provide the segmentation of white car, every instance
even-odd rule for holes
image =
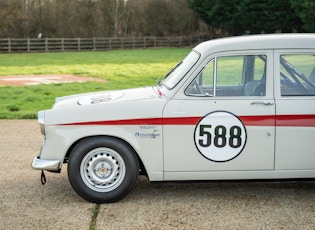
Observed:
[[[48,110],[39,112],[38,117],[44,139],[39,156],[34,159],[32,165],[34,169],[60,172],[64,162],[68,164],[68,177],[73,188],[80,196],[89,201],[98,203],[115,202],[126,196],[135,184],[139,173],[145,174],[151,181],[268,179],[291,178],[315,178],[315,34],[276,34],[233,37],[213,40],[199,44],[155,86],[141,88],[83,94],[57,98],[54,106]]]

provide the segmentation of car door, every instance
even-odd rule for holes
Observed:
[[[315,109],[315,49],[311,50],[279,50],[275,51],[275,74],[276,104],[277,104],[276,113],[277,117],[276,122],[276,147],[275,168],[278,170],[314,170],[315,168]]]
[[[208,57],[203,61],[198,70],[193,73],[173,99],[168,102],[163,112],[164,122],[163,132],[164,150],[164,174],[165,180],[195,179],[228,178],[246,178],[239,173],[232,173],[253,170],[274,170],[275,106],[273,97],[272,60],[272,51],[248,51],[246,52],[236,52]],[[246,177],[250,178],[254,176],[247,173]]]

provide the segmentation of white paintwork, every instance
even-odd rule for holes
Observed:
[[[151,181],[175,180],[258,179],[315,177],[315,125],[311,127],[277,127],[273,125],[245,126],[247,136],[246,144],[242,152],[235,158],[225,162],[218,162],[212,161],[202,156],[196,147],[194,133],[197,124],[188,124],[182,125],[170,123],[163,124],[157,123],[145,123],[146,119],[172,118],[177,119],[191,117],[201,118],[214,111],[225,111],[238,116],[266,116],[306,114],[315,115],[315,96],[285,98],[280,96],[279,63],[279,54],[284,53],[302,53],[307,52],[315,54],[315,34],[284,34],[278,35],[246,36],[214,40],[202,43],[193,49],[200,55],[199,59],[183,77],[173,89],[167,89],[162,83],[153,87],[93,93],[57,98],[53,108],[45,111],[45,140],[39,158],[45,160],[49,160],[62,162],[70,147],[80,139],[91,136],[113,136],[128,142],[137,153],[145,167]],[[185,90],[204,67],[211,59],[231,55],[263,55],[267,56],[266,83],[266,96],[218,97],[195,97],[186,95]],[[105,123],[111,121],[137,120],[144,119],[136,124],[122,124],[114,125]],[[92,125],[81,125],[93,121]]]

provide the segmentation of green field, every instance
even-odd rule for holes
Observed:
[[[71,74],[84,77],[93,77],[107,80],[103,83],[96,82],[80,83],[69,83],[44,85],[28,86],[21,87],[15,86],[0,86],[0,119],[33,119],[37,117],[37,111],[50,108],[53,104],[56,97],[87,92],[117,89],[132,88],[142,86],[154,85],[157,79],[164,76],[174,65],[189,53],[190,49],[186,48],[163,48],[161,49],[148,49],[122,50],[98,52],[77,52],[55,53],[38,53],[16,54],[0,54],[0,76],[17,75],[54,74]]]

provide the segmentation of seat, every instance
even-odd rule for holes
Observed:
[[[244,95],[247,96],[259,96],[254,94],[255,92],[256,87],[260,84],[262,83],[258,80],[253,80],[251,81],[250,81],[245,84],[244,91]]]

